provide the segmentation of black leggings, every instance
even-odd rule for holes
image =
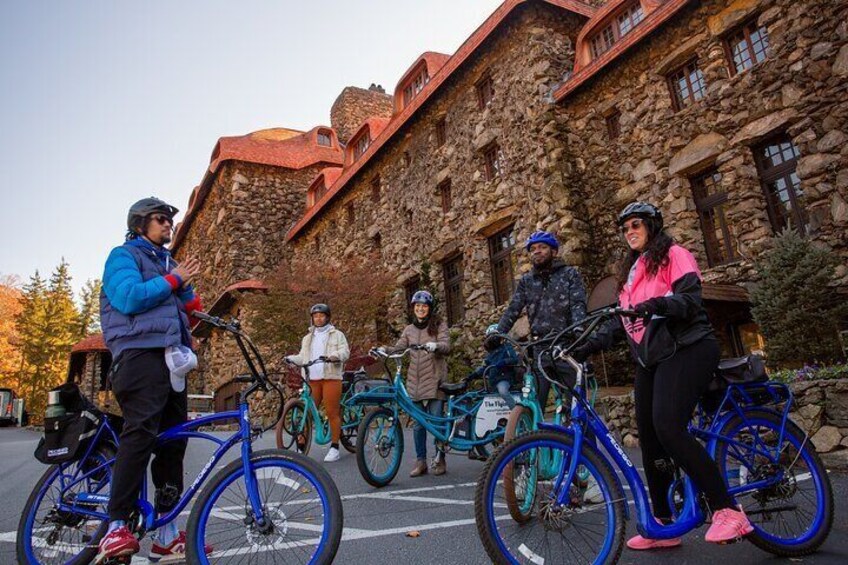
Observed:
[[[713,339],[707,338],[681,349],[669,359],[650,369],[638,367],[635,384],[636,415],[644,467],[655,516],[660,519],[669,519],[672,515],[666,495],[674,477],[669,471],[658,466],[658,462],[671,458],[693,481],[696,486],[706,495],[710,508],[714,511],[725,508],[733,508],[734,504],[716,464],[703,446],[687,429],[696,404],[706,389],[718,364],[720,353],[718,343]]]

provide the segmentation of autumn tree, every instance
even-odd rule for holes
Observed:
[[[89,279],[82,289],[80,299],[77,332],[78,339],[81,339],[89,335],[100,332],[99,305],[99,300],[102,284],[100,280],[94,279]]]
[[[19,279],[14,276],[8,275],[0,277],[0,387],[8,387],[15,388],[18,374],[21,368],[21,341],[17,327],[16,320],[22,309],[20,285]]]

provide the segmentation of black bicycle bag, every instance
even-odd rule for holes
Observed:
[[[83,457],[95,435],[100,424],[105,415],[83,396],[75,383],[66,383],[54,389],[60,393],[61,402],[66,411],[65,415],[55,417],[45,418],[44,425],[44,433],[34,453],[35,458],[42,463],[50,465],[75,461]]]

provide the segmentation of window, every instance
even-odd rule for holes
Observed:
[[[726,39],[726,47],[728,56],[732,63],[732,69],[734,74],[742,72],[763,61],[767,56],[769,48],[769,42],[766,27],[758,27],[755,21],[750,21]]]
[[[619,40],[628,33],[639,23],[644,19],[644,13],[639,1],[631,3],[618,14],[613,22],[603,28],[589,40],[592,59],[596,59],[611,49],[615,42]]]
[[[376,233],[372,238],[372,242],[374,247],[374,249],[378,251],[382,249],[382,238],[380,233]]]
[[[736,259],[734,238],[725,216],[725,208],[727,200],[727,194],[721,184],[722,176],[719,172],[713,169],[691,179],[691,184],[696,206],[700,219],[709,266],[715,266]]]
[[[515,237],[512,225],[488,238],[494,293],[495,305],[503,304],[509,300],[514,289],[514,281],[512,259],[512,253],[515,243]]]
[[[355,221],[355,205],[352,201],[346,205],[347,220],[349,225],[352,225]]]
[[[316,254],[320,253],[321,247],[320,236],[316,236],[314,240],[314,249]]]
[[[609,139],[612,140],[618,138],[620,134],[620,118],[621,114],[618,110],[614,110],[605,117],[605,122]]]
[[[380,176],[375,176],[371,182],[371,197],[372,201],[377,202],[380,200],[381,193],[380,180]]]
[[[419,289],[421,283],[420,276],[416,275],[405,283],[404,286],[405,302],[407,310],[407,315],[411,320],[413,316],[413,310],[411,302],[413,296]]]
[[[441,118],[436,122],[435,127],[435,132],[436,146],[439,147],[443,146],[446,142],[446,122],[445,118]]]
[[[461,254],[444,262],[443,265],[443,273],[445,288],[448,325],[452,326],[459,322],[464,317],[464,308],[462,288],[463,275],[462,258]]]
[[[236,410],[238,406],[238,399],[242,384],[232,381],[219,388],[214,395],[214,403],[215,411],[218,412]]]
[[[425,66],[422,70],[411,79],[404,89],[404,106],[408,105],[416,95],[422,91],[430,79],[430,77]]]
[[[801,155],[787,135],[782,134],[754,148],[755,159],[766,199],[768,212],[773,229],[778,232],[787,227],[794,228],[804,234],[806,223],[803,193],[800,188],[800,180],[796,173],[797,160]]]
[[[706,86],[704,76],[698,65],[697,60],[693,60],[669,75],[668,80],[669,85],[675,110],[678,111],[704,98]]]
[[[484,149],[485,175],[487,180],[492,180],[502,175],[503,161],[503,155],[501,150],[496,143],[492,143]]]
[[[494,84],[491,75],[486,74],[476,85],[479,109],[484,109],[489,105],[494,95]]]
[[[318,130],[317,140],[319,145],[324,146],[330,147],[332,143],[331,142],[331,134],[326,130]]]
[[[370,136],[367,131],[354,142],[354,160],[358,160],[367,150],[370,144]]]
[[[403,162],[405,167],[409,167],[411,163],[411,155],[409,151],[405,150],[403,153]]]
[[[438,185],[437,190],[440,196],[442,211],[446,213],[450,210],[452,202],[451,195],[451,180],[447,179]]]

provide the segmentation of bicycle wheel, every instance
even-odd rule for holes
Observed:
[[[26,503],[18,526],[16,547],[18,563],[34,565],[59,563],[73,565],[89,563],[96,555],[98,543],[106,531],[108,521],[95,519],[72,511],[60,510],[58,504],[72,505],[81,493],[104,495],[103,503],[80,505],[87,511],[106,513],[111,477],[111,466],[105,464],[114,457],[114,450],[110,445],[96,447],[86,459],[61,466],[50,466],[37,483]]]
[[[530,513],[535,495],[535,485],[538,479],[539,465],[541,454],[537,451],[532,453],[525,454],[524,458],[509,463],[505,469],[503,476],[504,484],[504,495],[510,514],[514,520],[523,523],[530,519]],[[504,441],[507,442],[529,432],[533,429],[533,421],[532,412],[526,407],[517,404],[510,413],[505,432]]]
[[[569,485],[568,503],[562,506],[556,503],[555,481],[539,481],[533,486],[536,491],[532,507],[528,512],[532,520],[514,520],[508,511],[504,487],[504,473],[508,466],[518,467],[524,465],[520,460],[532,462],[536,454],[544,449],[561,453],[561,461],[568,462],[573,453],[573,444],[570,436],[546,430],[541,430],[525,434],[507,443],[489,459],[479,480],[475,494],[475,515],[478,533],[490,559],[496,564],[583,563],[605,564],[617,562],[623,547],[625,529],[625,500],[623,492],[608,463],[596,451],[582,450],[579,461],[596,480],[603,498],[601,502],[584,502],[584,492],[573,485]]]
[[[346,406],[342,405],[342,427],[340,440],[342,445],[349,453],[356,453],[356,445],[359,423],[362,417],[363,408],[360,406]]]
[[[295,446],[300,453],[309,454],[312,442],[312,430],[313,424],[311,416],[305,408],[304,402],[299,399],[292,399],[285,403],[282,416],[275,427],[277,448],[284,449],[290,449]]]
[[[755,529],[747,538],[758,547],[773,554],[785,557],[798,557],[815,552],[829,535],[833,520],[833,491],[828,475],[807,435],[791,421],[787,421],[784,435],[779,445],[782,416],[765,410],[751,410],[744,413],[744,419],[737,415],[728,421],[719,434],[731,440],[718,442],[716,460],[730,488],[742,490],[735,494],[737,502],[741,504]],[[745,484],[767,481],[767,487],[745,490]],[[765,453],[780,454],[777,462],[773,462]]]
[[[396,475],[400,467],[404,446],[403,431],[400,426],[400,422],[394,417],[392,411],[386,408],[377,408],[368,412],[361,421],[358,431],[356,456],[358,468],[363,478],[371,485],[377,487],[382,487],[390,483]]]
[[[267,521],[262,525],[255,521],[244,478],[244,468],[240,459],[232,462],[213,477],[193,507],[187,526],[187,563],[293,563],[330,564],[334,558],[339,545],[343,527],[343,508],[337,488],[327,472],[317,463],[305,456],[287,451],[272,449],[253,453],[250,462],[257,481],[260,500]],[[206,546],[211,546],[211,553],[206,554]]]

